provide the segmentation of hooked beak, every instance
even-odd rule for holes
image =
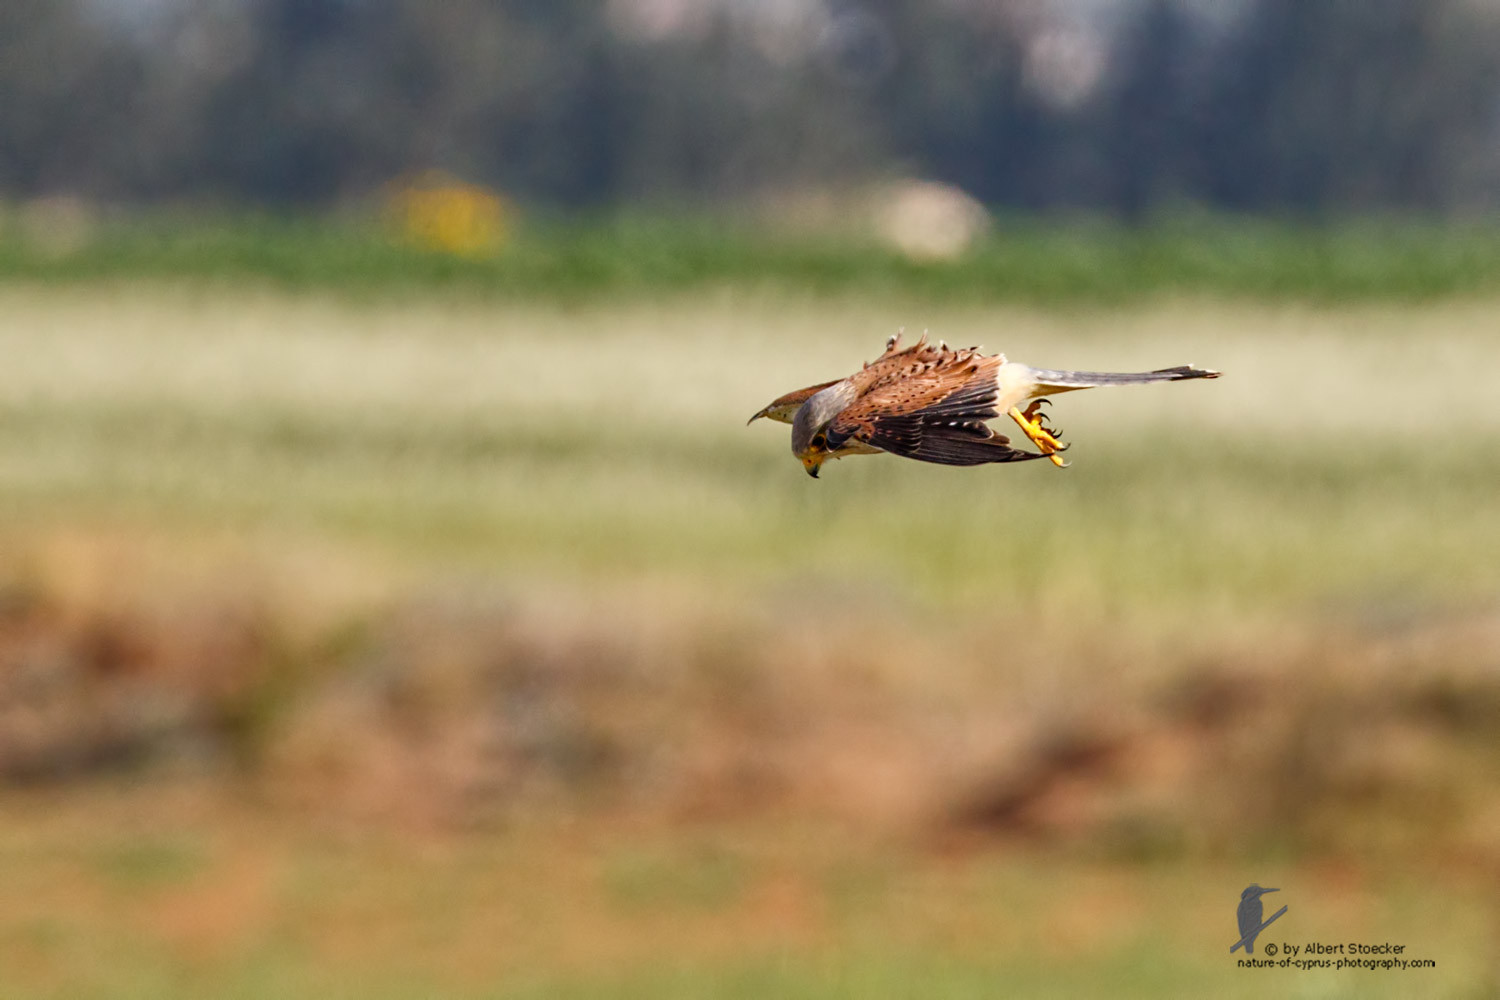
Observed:
[[[813,466],[805,466],[805,470],[809,476],[815,479],[819,477],[820,465],[815,465]]]
[[[747,422],[747,426],[756,420],[767,416],[769,410],[769,406],[759,411],[750,418]]]

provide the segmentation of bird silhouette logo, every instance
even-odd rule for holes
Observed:
[[[1254,954],[1255,940],[1262,931],[1287,911],[1287,906],[1283,906],[1268,919],[1262,920],[1264,910],[1261,896],[1266,893],[1280,891],[1274,888],[1263,888],[1256,884],[1252,884],[1243,890],[1236,914],[1240,938],[1230,949],[1232,953],[1243,946],[1248,954]]]

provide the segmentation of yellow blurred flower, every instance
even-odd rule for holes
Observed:
[[[508,235],[507,204],[501,196],[481,186],[465,183],[439,171],[429,171],[401,183],[389,198],[388,209],[404,240],[421,248],[464,256],[482,256],[500,250]]]

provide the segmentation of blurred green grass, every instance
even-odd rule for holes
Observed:
[[[23,577],[28,564],[109,596],[158,581],[142,550],[190,568],[219,537],[296,555],[234,582],[266,600],[328,598],[363,570],[538,592],[523,608],[599,629],[518,655],[535,703],[547,708],[547,682],[587,687],[566,668],[639,673],[638,701],[615,695],[603,712],[723,705],[704,725],[765,712],[763,738],[786,744],[784,701],[836,709],[861,695],[902,703],[894,718],[952,730],[999,705],[1040,718],[1095,691],[1126,703],[1160,672],[1190,674],[1205,655],[1237,668],[1302,632],[1332,637],[1291,668],[1331,676],[1305,732],[1349,734],[1319,714],[1412,666],[1482,667],[1499,578],[1500,354],[1491,301],[1315,304],[1195,297],[1039,309],[898,284],[873,296],[758,286],[587,302],[440,294],[363,297],[345,275],[290,291],[237,281],[143,282],[127,268],[100,285],[61,264],[0,288],[0,511],[6,572]],[[155,807],[171,776],[8,795],[0,848],[0,980],[14,996],[715,996],[1261,995],[1270,987],[1316,996],[1488,995],[1494,894],[1461,856],[1381,855],[1379,832],[1335,830],[1316,843],[1352,851],[1325,869],[1298,849],[1296,822],[1331,814],[1367,823],[1378,808],[1321,814],[1294,736],[1268,822],[1288,824],[1285,841],[1230,840],[1224,849],[1141,855],[1036,847],[951,857],[871,824],[873,846],[844,826],[796,817],[746,845],[746,823],[646,834],[584,814],[550,829],[523,795],[519,827],[389,842],[379,830],[332,836],[228,783],[201,805]],[[1043,366],[1131,370],[1192,361],[1224,369],[1219,382],[1067,395],[1056,406],[1075,464],[953,470],[885,457],[850,458],[811,482],[788,453],[786,427],[743,420],[779,392],[853,369],[900,323]],[[1250,881],[1287,885],[1302,935],[1403,940],[1440,961],[1437,972],[1266,973],[1235,969],[1225,951],[1236,893]],[[499,654],[435,614],[410,623],[437,651],[384,654],[352,686],[381,700],[380,671],[427,666],[440,690],[386,751],[429,786],[447,775],[415,730],[440,728],[493,689],[463,682]],[[886,657],[901,679],[824,677],[778,661],[776,678],[734,675],[817,647],[800,636],[809,621],[839,638],[871,623],[876,642],[919,630],[932,644]],[[1453,780],[1476,844],[1493,810],[1489,744],[1474,736],[1475,763]],[[1397,634],[1414,619],[1432,626],[1379,663],[1337,661],[1344,633]],[[1372,795],[1412,789],[1454,760],[1420,744]],[[603,642],[680,619],[696,659],[662,643]],[[954,745],[939,742],[915,778],[875,773],[873,786],[953,776]],[[943,630],[961,616],[1006,636],[1002,649],[965,650],[973,635]],[[316,674],[276,695],[288,716],[335,679]],[[593,590],[623,595],[624,620],[591,621]],[[738,638],[785,634],[760,660],[736,650]],[[336,825],[338,772],[312,788]],[[146,540],[96,558],[91,535]],[[671,687],[698,668],[716,671],[696,693]],[[1457,683],[1481,731],[1492,713]],[[729,743],[731,769],[766,746]],[[421,797],[399,770],[384,792]],[[852,751],[915,735],[880,731]],[[1452,621],[1458,634],[1451,649],[1430,638]],[[34,618],[68,620],[65,599]],[[1403,816],[1417,839],[1433,818]],[[1293,693],[1271,673],[1270,697]]]
[[[1219,603],[1289,613],[1308,602],[1362,594],[1444,602],[1500,589],[1500,537],[1491,508],[1500,441],[1416,449],[1396,463],[1378,448],[1289,453],[1249,439],[1205,440],[1158,427],[1136,442],[1079,440],[1065,474],[1042,465],[975,471],[924,469],[893,460],[850,459],[815,483],[760,436],[785,437],[784,428],[752,428],[737,441],[633,431],[550,428],[523,434],[499,426],[305,421],[289,416],[215,418],[166,409],[0,410],[0,505],[12,523],[127,519],[201,527],[303,529],[391,547],[420,561],[461,564],[493,572],[618,579],[639,575],[707,580],[748,590],[860,580],[901,600],[1077,604],[1104,613],[1163,605],[1186,615]]]
[[[936,857],[854,834],[829,838],[807,827],[705,826],[671,832],[596,827],[588,833],[529,826],[480,838],[416,842],[375,831],[290,830],[248,804],[147,794],[129,803],[105,793],[94,798],[21,802],[27,826],[3,828],[6,911],[0,915],[0,963],[8,995],[34,997],[411,997],[737,997],[862,998],[996,996],[1253,997],[1271,990],[1312,997],[1483,996],[1491,985],[1492,888],[1451,870],[1380,871],[1279,860],[1116,866],[1049,854]],[[1404,971],[1241,969],[1229,954],[1237,891],[1252,878],[1282,886],[1291,911],[1269,942],[1391,941],[1437,968]],[[164,836],[191,847],[194,863],[146,884],[80,883],[78,872],[112,867],[137,837]],[[647,886],[634,886],[643,861],[652,871]]]
[[[0,280],[64,283],[149,280],[238,282],[251,279],[293,289],[331,289],[362,296],[442,291],[472,296],[553,300],[632,297],[737,286],[810,294],[874,294],[953,303],[1116,304],[1175,294],[1317,301],[1419,301],[1500,291],[1500,227],[1486,220],[1461,226],[1397,218],[1320,223],[1187,215],[1133,228],[1091,219],[1000,218],[993,235],[956,260],[918,262],[852,233],[817,235],[781,231],[734,218],[634,215],[566,220],[540,218],[522,226],[501,253],[458,257],[407,246],[366,218],[161,212],[101,218],[74,236],[27,238],[25,226],[0,225]]]

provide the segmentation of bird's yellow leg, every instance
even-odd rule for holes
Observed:
[[[1032,442],[1058,467],[1066,467],[1065,463],[1058,453],[1066,450],[1068,446],[1062,443],[1057,436],[1063,432],[1046,427],[1046,415],[1039,410],[1045,400],[1039,399],[1030,404],[1024,412],[1013,406],[1008,413]]]

